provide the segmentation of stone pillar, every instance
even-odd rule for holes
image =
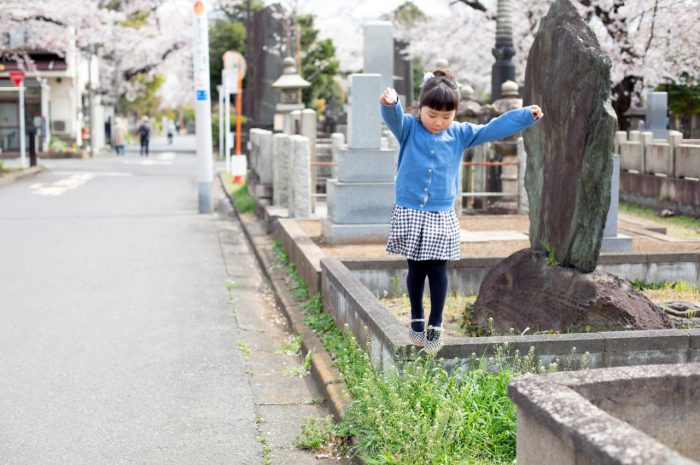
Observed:
[[[675,172],[677,149],[678,146],[683,143],[683,134],[679,131],[671,130],[673,131],[669,131],[669,141],[671,153],[671,166],[669,174],[668,172],[669,177],[676,177]]]
[[[520,136],[517,140],[518,175],[518,214],[529,214],[529,204],[524,180],[527,163],[527,154],[525,150],[524,139]]]
[[[653,138],[653,133],[650,131],[644,131],[640,133],[640,138],[642,146],[642,174],[647,174],[649,171],[648,166],[650,166],[647,162],[647,157],[652,156],[651,146]]]
[[[515,67],[511,59],[515,55],[515,50],[513,45],[512,30],[511,9],[510,0],[498,0],[497,5],[496,43],[492,51],[496,61],[492,68],[492,102],[500,99],[502,95],[501,85],[507,81],[515,81]]]
[[[627,141],[627,132],[625,131],[616,131],[615,136],[614,149],[616,154],[620,155],[620,148],[621,144]]]
[[[301,111],[300,118],[300,123],[301,135],[309,139],[310,157],[310,163],[316,163],[317,161],[316,151],[317,135],[317,115],[315,111],[311,109],[305,109]],[[317,179],[318,167],[310,165],[311,185],[311,196],[310,200],[312,213],[316,211],[316,205]]]
[[[667,119],[668,103],[668,96],[667,92],[649,92],[647,95],[646,118],[645,124],[647,129],[653,133],[653,139],[668,139]]]
[[[273,182],[272,163],[273,159],[272,150],[272,139],[273,135],[271,131],[259,129],[257,131],[257,147],[255,161],[252,167],[253,176],[248,179],[252,183],[253,193],[257,198],[272,198],[272,186]]]
[[[288,206],[288,186],[290,167],[289,158],[291,149],[291,145],[289,135],[281,133],[273,134],[273,205],[280,206]]]
[[[305,136],[293,135],[289,137],[291,145],[292,160],[291,167],[291,189],[293,192],[293,200],[290,206],[290,216],[297,218],[307,218],[311,215],[310,200],[311,190],[309,157],[310,149],[309,140]]]
[[[368,74],[381,74],[381,89],[388,87],[394,87],[393,83],[394,71],[393,67],[394,63],[394,43],[392,27],[392,23],[388,21],[370,21],[364,25],[364,62],[363,73]],[[379,99],[377,94],[375,100]]]

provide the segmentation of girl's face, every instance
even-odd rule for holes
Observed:
[[[448,111],[439,111],[423,105],[420,109],[419,113],[421,122],[425,128],[434,134],[436,134],[448,128],[452,123],[456,114],[456,110]]]

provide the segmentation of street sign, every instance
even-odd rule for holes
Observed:
[[[222,58],[225,71],[226,70],[233,70],[240,67],[240,79],[244,78],[246,74],[246,66],[247,64],[245,59],[239,52],[230,50],[223,54]]]
[[[25,73],[21,71],[10,71],[9,74],[11,80],[16,87],[20,87],[23,80],[25,76]]]

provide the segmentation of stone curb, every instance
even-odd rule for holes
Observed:
[[[8,185],[18,180],[24,179],[38,174],[44,170],[40,167],[33,167],[23,171],[7,175],[0,177],[0,186]]]
[[[284,272],[274,266],[262,249],[263,246],[272,246],[272,241],[254,238],[246,221],[233,206],[232,198],[226,188],[220,173],[218,176],[223,190],[229,201],[230,208],[240,223],[248,241],[263,272],[269,281],[277,301],[294,333],[302,337],[302,350],[305,356],[311,350],[311,373],[316,383],[325,394],[328,400],[328,406],[336,421],[340,421],[345,410],[347,403],[343,392],[346,386],[341,380],[339,371],[333,366],[331,358],[321,342],[318,336],[303,323],[303,317],[287,286]]]

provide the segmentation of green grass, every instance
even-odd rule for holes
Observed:
[[[620,203],[618,208],[621,212],[649,220],[659,225],[667,227],[669,235],[674,235],[687,238],[697,237],[700,233],[700,218],[680,215],[669,217],[661,217],[657,215],[655,210],[641,207],[632,204]]]
[[[250,194],[248,190],[247,182],[242,184],[234,184],[230,175],[226,173],[222,173],[222,179],[223,177],[225,187],[230,194],[233,200],[234,208],[240,213],[255,213],[256,203],[255,197]]]
[[[386,373],[374,371],[369,355],[371,347],[362,348],[348,330],[339,331],[329,313],[324,310],[321,296],[315,293],[300,304],[305,324],[318,334],[340,372],[350,398],[344,418],[340,424],[332,425],[329,420],[305,419],[297,443],[298,447],[319,450],[331,443],[339,456],[348,452],[359,456],[366,465],[395,465],[430,464],[453,465],[510,465],[515,457],[515,406],[507,396],[507,386],[511,378],[525,372],[545,372],[557,369],[557,365],[539,366],[533,349],[525,355],[510,351],[507,343],[499,347],[493,357],[479,359],[475,356],[448,372],[440,361],[432,357],[409,355],[413,360],[404,363],[395,370]],[[574,349],[561,366],[565,369],[587,364],[587,354],[579,358]],[[288,269],[290,289],[300,286],[298,274],[291,264]],[[277,247],[276,254],[281,261],[286,255]],[[355,444],[350,447],[349,438],[355,437]]]

